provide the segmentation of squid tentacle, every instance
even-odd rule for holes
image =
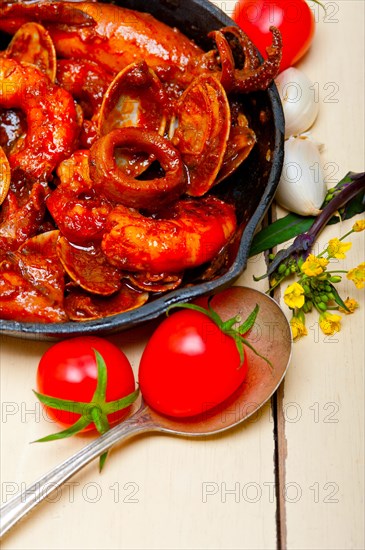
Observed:
[[[215,31],[209,35],[215,39],[219,54],[222,73],[222,82],[227,92],[240,93],[247,93],[266,89],[278,74],[282,55],[282,39],[280,30],[273,26],[269,28],[273,36],[272,44],[266,49],[267,57],[261,64],[259,58],[256,47],[245,33],[236,26],[222,28],[221,31]],[[232,65],[233,52],[226,36],[233,36],[236,42],[239,46],[244,60],[242,68],[233,70]]]

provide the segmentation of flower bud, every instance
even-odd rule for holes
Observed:
[[[322,310],[322,311],[326,311],[327,310],[327,306],[326,303],[322,302],[321,302],[317,304],[318,308]]]
[[[361,219],[363,220],[359,220],[353,225],[352,230],[355,232],[359,232],[365,230],[365,219]]]
[[[330,276],[330,281],[333,283],[337,283],[341,282],[342,278],[343,277],[337,276],[332,276],[331,278]]]

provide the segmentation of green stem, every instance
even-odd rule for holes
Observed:
[[[354,231],[352,228],[350,231],[338,239],[341,241],[346,238],[353,233],[354,233]]]
[[[105,433],[108,429],[108,427],[103,420],[105,420],[101,417],[103,416],[99,408],[95,407],[91,409],[90,414],[91,417],[93,421],[98,432],[101,434]]]
[[[258,352],[247,340],[242,338],[242,343],[243,343],[252,350],[255,354],[266,362],[273,371],[273,365],[269,359]]]
[[[326,8],[324,4],[318,0],[311,0],[315,3],[321,7],[322,7],[322,8],[326,13]]]
[[[100,456],[99,461],[99,471],[101,474],[101,472],[103,468],[108,455],[108,451],[106,451]]]
[[[105,403],[103,410],[106,415],[113,413],[128,407],[129,406],[134,403],[138,396],[140,391],[138,387],[135,391],[123,398],[113,401]]]
[[[241,337],[252,328],[256,320],[259,310],[259,306],[257,305],[244,322],[238,328],[234,328],[234,325],[239,323],[242,319],[238,316],[233,317],[224,322],[216,312],[211,308],[211,303],[213,296],[210,296],[208,300],[208,309],[205,308],[192,303],[182,303],[174,304],[167,309],[167,314],[169,314],[170,310],[174,308],[186,308],[201,313],[209,318],[214,323],[218,326],[222,333],[230,337],[235,341],[240,361],[239,367],[242,367],[244,360],[244,352],[243,343],[246,345],[258,354],[252,345]],[[266,360],[271,367],[270,361],[266,359]]]
[[[37,440],[34,442],[45,442],[52,441],[69,437],[79,432],[83,429],[87,427],[90,422],[88,418],[82,417],[68,428],[59,432],[55,433]]]
[[[281,284],[286,277],[283,277],[277,281],[276,282],[274,285],[270,286],[270,287],[266,293],[269,294],[276,288],[281,285]]]
[[[90,412],[90,414],[99,433],[102,434],[106,432],[110,429],[109,423],[106,415],[102,413],[98,407],[94,407]],[[100,456],[99,461],[99,472],[101,472],[103,468],[108,455],[108,450]]]
[[[319,308],[316,302],[313,301],[313,304],[315,308],[319,313],[319,314],[323,314],[325,312]]]
[[[106,402],[107,374],[107,368],[104,360],[102,356],[98,351],[94,349],[95,358],[97,366],[97,380],[95,392],[90,402],[78,402],[56,398],[34,391],[36,396],[44,406],[59,410],[81,415],[75,423],[63,431],[50,435],[38,440],[40,442],[50,441],[65,438],[74,435],[93,423],[100,434],[103,434],[110,429],[108,418],[108,414],[116,412],[129,406],[135,401],[139,394],[139,389],[120,399],[110,402]],[[99,468],[101,472],[107,456],[107,451],[100,456]]]

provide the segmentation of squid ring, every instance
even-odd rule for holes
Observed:
[[[173,201],[183,194],[187,187],[184,166],[179,153],[168,140],[160,136],[157,132],[131,127],[115,129],[95,142],[90,151],[90,175],[97,189],[108,199],[130,207],[153,210]],[[139,153],[144,152],[154,156],[160,164],[164,172],[164,176],[146,180],[136,179],[127,173],[127,169],[119,168],[115,159],[115,148],[124,148],[133,153]]]
[[[19,168],[35,178],[48,177],[59,163],[70,155],[73,150],[79,131],[74,100],[67,91],[53,84],[48,77],[33,65],[19,62],[13,59],[0,58],[0,106],[6,108],[20,108],[25,112],[27,119],[27,134],[21,147],[8,155],[11,169]]]

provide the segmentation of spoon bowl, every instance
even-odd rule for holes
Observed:
[[[160,414],[148,406],[141,398],[132,405],[130,417],[104,434],[41,478],[25,491],[17,495],[1,508],[0,537],[8,532],[14,525],[52,492],[94,459],[101,455],[115,444],[126,440],[135,435],[147,432],[158,432],[174,436],[193,437],[207,437],[227,430],[241,423],[257,412],[270,398],[277,389],[285,375],[291,356],[291,333],[289,324],[283,312],[273,299],[256,290],[237,286],[220,293],[213,298],[211,305],[224,321],[231,317],[233,304],[237,313],[245,319],[255,306],[259,304],[259,312],[254,325],[247,336],[247,340],[252,344],[260,355],[270,360],[272,367],[261,357],[245,346],[249,366],[247,376],[239,388],[227,399],[221,403],[206,403],[206,411],[197,416],[183,419],[172,418]]]
[[[148,413],[152,420],[161,427],[172,432],[192,437],[197,436],[205,436],[224,431],[242,422],[254,414],[272,395],[280,384],[285,374],[291,354],[291,332],[289,324],[283,312],[276,302],[264,293],[246,287],[234,286],[214,296],[211,302],[211,306],[221,317],[225,321],[232,317],[232,311],[243,319],[247,318],[257,303],[259,307],[259,311],[256,321],[247,338],[261,356],[257,355],[245,345],[245,351],[248,361],[248,371],[245,379],[241,386],[227,399],[221,403],[205,403],[205,412],[198,416],[181,419],[165,416],[150,408]],[[268,358],[272,364],[272,369],[262,357]]]

